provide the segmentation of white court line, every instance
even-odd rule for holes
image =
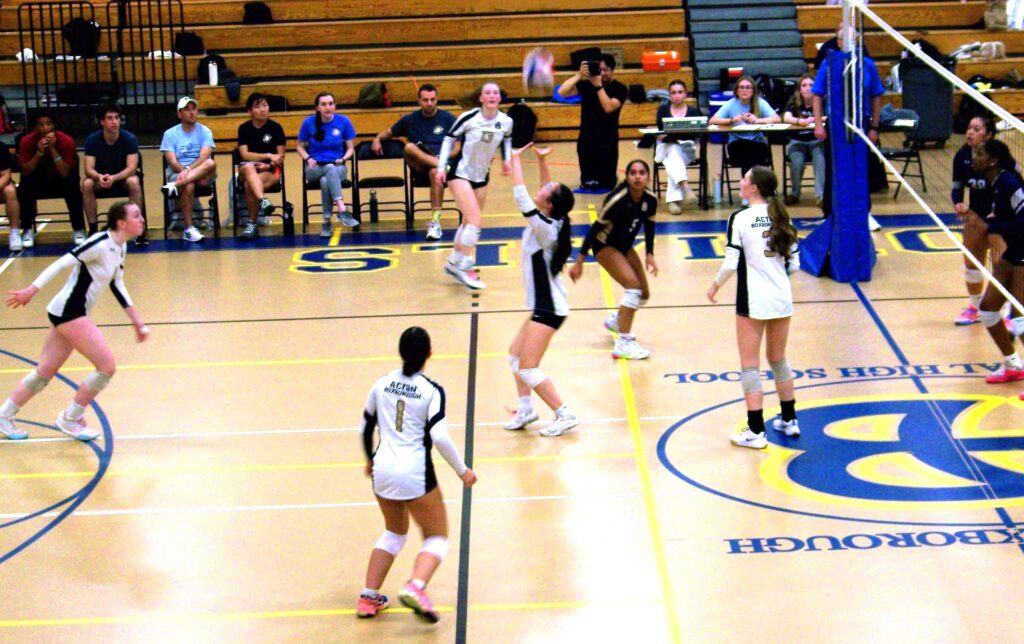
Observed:
[[[377,507],[377,501],[322,504],[297,504],[241,506],[205,506],[174,508],[140,508],[113,510],[87,510],[74,512],[71,517],[99,517],[137,515],[251,512],[340,509],[367,507]],[[611,498],[621,498],[640,497],[640,492],[620,493],[503,497],[489,498],[474,498],[474,503],[515,503],[545,501],[580,500],[601,500]],[[11,520],[26,517],[29,513],[0,514],[0,520]],[[52,518],[58,516],[59,512],[48,512],[35,518]],[[446,499],[443,503],[457,505],[462,502],[458,499]]]

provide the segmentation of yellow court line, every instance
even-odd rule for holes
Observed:
[[[275,464],[228,466],[197,466],[135,469],[108,469],[104,476],[138,476],[172,474],[221,473],[243,473],[361,468],[365,466],[365,461],[358,462]],[[633,453],[599,453],[578,455],[547,454],[543,455],[487,457],[476,459],[478,463],[491,463],[543,461],[606,460],[632,458]],[[38,472],[19,474],[0,474],[0,480],[30,480],[92,477],[96,475],[96,471],[66,471],[64,472]]]
[[[652,482],[641,430],[634,392],[628,366],[628,360],[616,360],[618,367],[629,427],[636,461],[641,481],[642,493],[648,520],[649,530],[669,625],[669,631],[672,642],[682,643],[681,626],[676,611],[677,605],[673,586],[669,572],[663,538],[654,495]],[[607,307],[616,308],[610,276],[602,267],[600,271],[602,286]],[[596,211],[590,210],[591,222],[596,221]]]

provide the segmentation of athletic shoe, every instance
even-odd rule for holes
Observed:
[[[268,216],[258,216],[257,221],[259,226],[263,227],[271,225],[271,218]]]
[[[485,288],[484,283],[479,278],[476,270],[472,268],[464,269],[454,265],[450,262],[446,262],[444,270],[450,276],[460,283],[469,288],[475,290],[479,290]]]
[[[1024,369],[1017,369],[1004,364],[997,370],[986,377],[986,382],[992,384],[996,384],[1020,380],[1024,380]]]
[[[794,205],[798,204],[800,200],[798,196],[790,195],[784,195],[784,205]]]
[[[875,232],[880,231],[882,227],[878,221],[869,213],[868,216],[868,227],[871,232]]]
[[[360,222],[353,217],[351,215],[347,210],[342,210],[337,213],[337,217],[340,223],[344,226],[349,227],[353,227],[358,226]]]
[[[398,597],[404,605],[411,609],[420,617],[432,623],[437,623],[440,618],[431,601],[423,589],[419,588],[411,582],[408,582],[399,593]]]
[[[183,239],[190,242],[194,243],[203,242],[204,236],[195,226],[191,226],[186,228],[183,235]]]
[[[767,440],[764,433],[758,434],[752,431],[747,427],[744,428],[730,437],[731,442],[738,446],[747,447],[755,449],[764,449],[767,445]]]
[[[332,237],[333,233],[333,229],[331,224],[329,221],[325,221],[322,225],[320,235],[321,238],[328,238]]]
[[[547,425],[540,429],[540,434],[547,437],[557,437],[574,428],[579,424],[579,419],[573,413],[569,412],[564,415],[560,416],[556,414],[555,418]]]
[[[979,310],[971,304],[968,307],[964,309],[954,321],[955,325],[964,326],[972,324],[980,321]]]
[[[22,240],[24,249],[31,249],[34,247],[36,234],[34,230],[29,229],[22,232]]]
[[[613,311],[608,315],[604,321],[604,325],[607,330],[613,333],[619,333],[618,320],[618,311]]]
[[[777,416],[770,421],[772,428],[776,431],[783,433],[788,437],[794,438],[799,437],[800,433],[797,419],[793,419],[792,421],[785,421],[781,419],[781,416]]]
[[[99,437],[100,433],[99,431],[87,429],[84,417],[77,420],[71,420],[66,418],[63,411],[54,422],[58,429],[62,432],[69,435],[78,440],[85,442],[91,441]]]
[[[12,228],[10,232],[9,241],[9,250],[12,252],[20,252],[23,248],[23,243],[20,229]]]
[[[372,618],[385,609],[388,605],[388,600],[387,596],[380,594],[375,598],[370,597],[365,594],[361,594],[357,604],[356,614],[360,618]]]
[[[695,192],[691,189],[687,189],[684,193],[683,204],[694,205],[698,203],[698,197]]]
[[[242,239],[249,240],[255,239],[258,235],[258,226],[257,222],[251,220],[246,222],[243,230],[240,236]]]
[[[525,413],[521,410],[517,411],[514,417],[504,424],[504,428],[507,430],[523,430],[531,423],[536,421],[539,419],[539,415],[535,410],[531,409]]]
[[[73,238],[72,236],[73,244],[77,246],[84,243],[87,237],[85,231],[81,230],[73,230]]]
[[[178,196],[178,189],[174,182],[169,182],[161,187],[161,191],[166,197],[171,198]]]
[[[674,215],[681,215],[683,210],[682,203],[681,201],[672,201],[667,203],[667,209],[669,214]]]
[[[13,417],[8,418],[0,416],[0,434],[3,434],[8,440],[22,440],[28,438],[28,432],[17,428]]]
[[[650,354],[650,350],[642,347],[637,343],[635,339],[624,339],[620,337],[615,343],[612,353],[613,357],[621,359],[634,360],[639,360],[646,359]]]
[[[265,218],[270,216],[274,209],[273,205],[268,198],[265,197],[259,202],[258,211],[259,216]]]
[[[434,220],[430,220],[427,225],[426,240],[440,240],[442,237],[442,228],[439,222]]]

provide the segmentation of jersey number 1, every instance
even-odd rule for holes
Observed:
[[[399,399],[396,404],[396,431],[400,433],[403,431],[403,421],[405,402],[403,399]]]

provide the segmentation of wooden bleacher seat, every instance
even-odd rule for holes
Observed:
[[[983,17],[985,2],[973,0],[968,2],[960,2],[952,3],[947,1],[929,2],[906,2],[870,4],[869,8],[893,27],[899,30],[933,27],[964,28],[978,23]],[[801,32],[818,31],[834,31],[842,18],[842,6],[800,5],[796,8],[798,28]]]
[[[965,44],[998,40],[1004,43],[1009,56],[1024,55],[1024,31],[991,32],[977,29],[923,30],[901,30],[901,34],[910,40],[922,38],[933,44],[941,51],[948,54],[961,45]],[[903,50],[903,46],[888,34],[868,31],[863,36],[863,40],[868,50],[876,61],[892,58],[899,58]],[[805,57],[809,60],[813,60],[818,52],[817,44],[825,42],[834,36],[833,32],[803,33],[803,48]]]

